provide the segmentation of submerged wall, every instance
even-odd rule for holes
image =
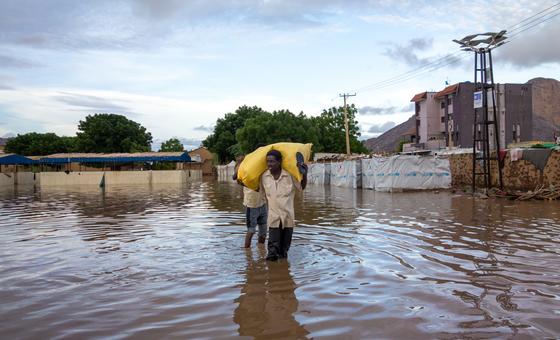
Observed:
[[[33,173],[29,172],[7,173],[0,173],[0,186],[28,185],[45,186],[99,186],[104,178],[105,186],[133,185],[166,184],[178,184],[202,179],[202,170],[159,170],[157,171],[97,171],[75,172],[49,172]]]
[[[15,179],[14,173],[0,173],[0,187],[5,186],[13,186],[14,184],[14,177]]]
[[[37,175],[31,172],[13,172],[9,173],[0,173],[0,186],[28,185],[33,185],[39,182]]]
[[[543,185],[560,187],[560,151],[551,151],[550,155],[542,171],[534,164],[528,160],[522,159],[512,161],[511,151],[507,153],[504,159],[504,165],[502,173],[504,186],[506,189],[517,190],[531,190]],[[459,154],[455,155],[449,155],[452,177],[452,185],[456,187],[467,186],[472,185],[472,154]],[[498,169],[495,160],[492,164],[492,181],[494,185],[498,186]]]

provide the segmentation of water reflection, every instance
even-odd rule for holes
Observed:
[[[560,202],[516,202],[504,200],[475,200],[469,196],[447,192],[385,193],[310,185],[296,200],[297,225],[289,262],[268,265],[263,259],[265,250],[257,247],[247,253],[241,246],[245,229],[241,190],[235,183],[198,182],[177,186],[141,186],[97,188],[19,188],[0,192],[0,258],[0,320],[4,320],[3,337],[16,338],[110,336],[116,334],[133,337],[227,338],[237,335],[258,337],[311,338],[439,338],[554,337],[560,334],[560,273]]]
[[[245,282],[242,287],[240,297],[234,301],[239,304],[234,313],[234,321],[239,325],[238,332],[240,336],[249,336],[259,339],[283,338],[298,339],[306,338],[309,333],[296,319],[294,315],[298,309],[298,301],[295,295],[296,285],[290,272],[288,261],[281,261],[274,263],[268,263],[264,262],[265,252],[264,247],[258,247],[258,257],[254,259],[252,249],[246,249],[245,254],[247,263],[245,273]]]

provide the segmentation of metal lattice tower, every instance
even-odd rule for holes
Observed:
[[[495,161],[498,167],[499,185],[501,190],[503,188],[502,169],[502,164],[499,154],[500,149],[498,119],[496,104],[496,93],[493,73],[492,54],[493,49],[506,43],[505,30],[497,33],[487,33],[470,35],[460,40],[452,40],[461,45],[463,50],[475,52],[474,67],[474,81],[475,89],[473,103],[479,102],[479,105],[474,104],[473,131],[473,150],[472,189],[474,194],[477,183],[477,178],[483,177],[484,189],[487,190],[492,187],[492,172],[491,162]],[[490,145],[491,136],[495,150],[493,155]],[[477,170],[477,163],[480,163],[480,168]],[[492,109],[492,114],[488,113],[490,108]]]

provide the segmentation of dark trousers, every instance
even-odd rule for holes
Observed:
[[[277,228],[269,228],[268,253],[267,260],[275,260],[279,258],[287,258],[288,251],[290,247],[292,239],[293,232],[293,228],[283,228],[282,224]]]

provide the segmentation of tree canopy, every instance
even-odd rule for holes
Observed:
[[[84,120],[79,122],[77,137],[78,147],[81,152],[98,152],[102,153],[119,152],[129,153],[150,151],[150,147],[152,142],[152,137],[151,133],[147,132],[145,127],[121,115],[101,113],[101,114],[88,115]]]
[[[175,152],[184,151],[184,147],[183,145],[178,138],[172,138],[162,143],[160,147],[160,152]]]
[[[251,152],[260,146],[278,142],[294,142],[319,144],[318,130],[306,116],[302,114],[296,115],[286,110],[282,110],[271,113],[264,113],[247,120],[242,128],[238,130],[236,134],[237,146],[240,152],[245,153]]]
[[[346,143],[344,117],[344,107],[332,107],[322,112],[320,116],[311,118],[311,119],[320,132],[319,139],[320,143],[315,150],[325,152],[342,153],[346,153]],[[358,153],[368,153],[367,149],[358,138],[361,135],[358,123],[355,118],[358,110],[353,103],[347,107],[348,113],[348,119],[350,146],[351,152]]]
[[[218,160],[223,163],[231,161],[239,154],[251,152],[260,146],[283,141],[289,142],[314,143],[314,152],[331,152],[342,153],[346,152],[344,118],[344,112],[343,107],[333,107],[323,111],[319,117],[308,117],[301,113],[296,115],[287,110],[276,111],[269,113],[257,107],[242,106],[234,113],[227,113],[224,118],[218,119],[212,134],[203,141],[203,145],[208,148],[218,156]],[[358,124],[356,120],[357,108],[353,105],[349,105],[348,111],[351,152],[362,153],[368,152],[364,145],[357,139],[360,135]]]
[[[214,130],[203,142],[204,146],[217,155],[218,160],[223,163],[234,160],[237,155],[251,152],[260,146],[278,142],[313,143],[315,152],[329,152],[342,153],[346,152],[345,141],[344,114],[343,107],[333,107],[325,110],[317,117],[308,117],[302,112],[296,115],[287,110],[268,112],[258,107],[241,106],[233,113],[227,113],[224,117],[217,120]],[[9,140],[6,146],[6,152],[28,155],[44,155],[71,152],[93,152],[102,153],[119,152],[128,153],[149,151],[152,141],[152,135],[141,125],[121,115],[102,113],[85,116],[85,120],[79,121],[77,137],[60,137],[53,133],[28,133]],[[349,105],[348,110],[350,141],[351,151],[357,153],[368,152],[358,138],[360,134],[356,118],[357,108],[353,105]],[[161,144],[160,151],[183,151],[184,147],[177,138],[172,138]]]
[[[202,144],[212,152],[216,154],[220,162],[227,162],[235,159],[235,156],[240,153],[236,138],[236,134],[237,130],[243,127],[248,119],[252,118],[265,113],[262,109],[255,106],[251,107],[245,106],[241,106],[233,113],[227,113],[224,117],[217,120],[213,133],[204,140]]]
[[[33,133],[19,134],[15,137],[8,140],[5,147],[5,151],[9,153],[14,153],[27,156],[39,156],[52,154],[73,152],[77,151],[76,137],[59,136],[53,133],[39,133],[31,132]]]

